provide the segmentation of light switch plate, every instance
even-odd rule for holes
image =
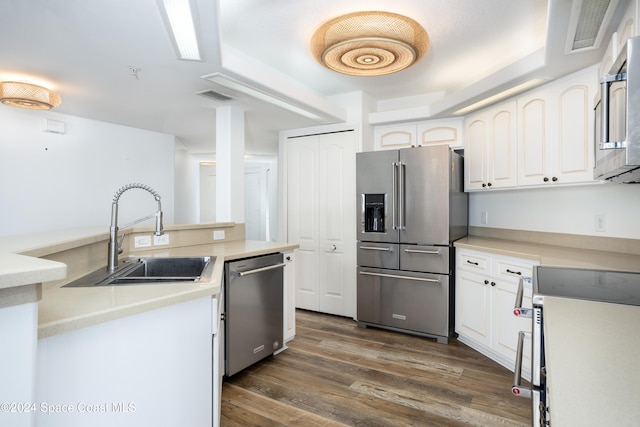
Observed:
[[[137,248],[150,247],[151,245],[151,236],[135,236],[134,239],[134,247]]]
[[[163,234],[159,236],[154,235],[153,238],[153,242],[154,246],[165,245],[169,245],[170,240],[168,234]]]

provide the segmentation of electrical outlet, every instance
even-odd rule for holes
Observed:
[[[216,240],[224,240],[225,238],[225,230],[214,230],[213,233],[213,239]]]
[[[153,238],[153,242],[154,246],[165,245],[169,245],[169,235],[167,234],[163,234],[159,236],[154,235]]]
[[[482,225],[487,225],[488,223],[488,212],[486,211],[482,211],[480,220]]]
[[[598,232],[606,232],[607,228],[606,220],[606,216],[604,215],[595,215],[595,231]]]
[[[135,236],[134,239],[134,246],[135,248],[139,248],[150,247],[151,245],[151,236]]]

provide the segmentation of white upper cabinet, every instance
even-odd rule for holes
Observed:
[[[617,47],[615,50],[615,55],[620,52],[627,40],[638,35],[638,0],[631,0],[627,9],[621,21],[617,31],[617,37],[612,38],[617,42]]]
[[[516,186],[516,101],[510,101],[483,110],[467,117],[465,121],[466,126],[465,157],[465,191],[489,190],[499,188],[510,188]]]
[[[597,73],[593,67],[518,97],[517,101],[518,115],[518,186],[543,186],[593,181],[593,115],[592,104],[597,88]]]
[[[461,148],[464,144],[462,136],[463,118],[452,118],[417,122],[377,126],[374,129],[374,150],[398,149],[416,146],[441,145],[448,145],[455,148]]]

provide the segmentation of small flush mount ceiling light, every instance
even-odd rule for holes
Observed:
[[[46,88],[33,84],[21,82],[0,82],[0,102],[6,105],[21,108],[40,110],[48,110],[57,107],[61,102],[60,96],[56,93]]]
[[[429,37],[423,27],[414,20],[405,16],[389,12],[375,11],[350,13],[330,20],[320,26],[311,39],[311,49],[316,59],[322,64],[335,71],[346,74],[360,76],[373,76],[389,74],[402,70],[420,61],[426,54],[429,47]]]

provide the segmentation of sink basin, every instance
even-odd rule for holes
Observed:
[[[62,287],[86,287],[143,284],[158,284],[172,282],[197,283],[209,282],[211,278],[215,257],[129,257],[119,262],[118,270],[114,273],[108,274],[106,268],[93,272]]]

